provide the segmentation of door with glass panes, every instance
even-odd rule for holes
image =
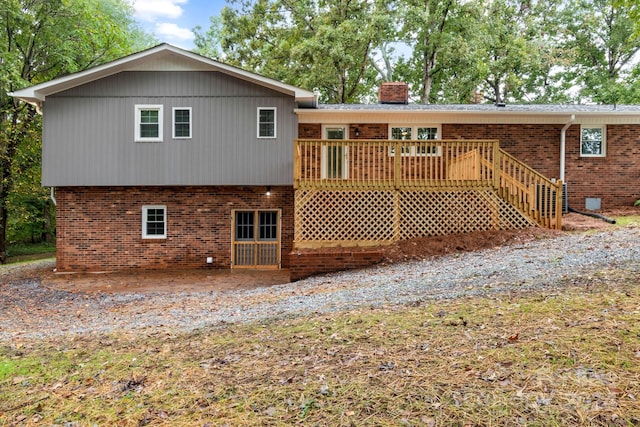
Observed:
[[[347,125],[340,126],[327,126],[323,127],[324,140],[335,140],[336,142],[327,143],[322,146],[321,165],[321,179],[348,179],[348,147],[338,141],[347,139]]]
[[[232,266],[236,268],[280,268],[280,210],[238,210],[233,212],[233,220],[232,229],[233,233],[232,256]]]

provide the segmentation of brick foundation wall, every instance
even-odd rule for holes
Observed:
[[[232,233],[231,226],[232,210],[281,209],[281,260],[283,268],[288,268],[293,238],[293,187],[272,186],[270,196],[265,196],[265,187],[61,187],[56,189],[57,202],[57,268],[61,271],[92,271],[133,268],[145,269],[158,268],[229,268],[231,263],[231,247]],[[167,205],[167,239],[142,239],[142,205]],[[213,264],[206,264],[206,257],[213,257]]]
[[[640,197],[640,125],[607,125],[607,136],[606,141],[607,153],[606,157],[580,157],[580,125],[573,125],[566,131],[565,162],[565,182],[568,187],[569,205],[576,209],[585,209],[585,198],[590,197],[602,198],[602,209],[633,205],[634,201]],[[487,124],[443,124],[442,129],[443,139],[498,139],[502,148],[537,171],[550,178],[559,178],[560,148],[560,136],[563,125]]]
[[[323,249],[299,251],[295,251],[290,254],[290,277],[291,281],[297,281],[314,275],[337,271],[361,268],[377,264],[382,261],[383,256],[382,251],[373,249],[369,250],[353,250],[342,248],[327,248]]]

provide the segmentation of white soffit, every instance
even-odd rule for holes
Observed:
[[[565,124],[570,120],[571,115],[566,112],[543,113],[539,112],[494,112],[472,111],[439,111],[413,110],[409,111],[389,110],[369,110],[365,109],[357,110],[331,110],[327,108],[321,110],[296,108],[299,123],[345,124],[343,123],[362,124],[370,123],[421,124],[455,123],[464,124]],[[575,124],[640,124],[640,113],[618,112],[613,111],[609,112],[575,112]]]

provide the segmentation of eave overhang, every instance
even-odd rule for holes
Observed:
[[[108,63],[9,93],[11,96],[40,107],[48,96],[122,72],[127,71],[160,70],[155,61],[164,61],[168,63],[179,64],[179,70],[208,71],[216,71],[294,97],[298,105],[304,107],[317,107],[317,96],[312,92],[237,68],[168,44],[162,44]]]

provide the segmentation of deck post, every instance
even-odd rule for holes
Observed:
[[[300,160],[301,155],[300,148],[299,140],[294,138],[293,168],[294,169],[293,184],[294,190],[297,190],[299,186],[299,182],[301,173]]]
[[[499,190],[500,186],[500,180],[501,168],[500,170],[501,157],[499,143],[499,141],[494,141],[493,144],[493,186],[495,190]]]
[[[555,209],[556,219],[555,230],[561,230],[562,228],[563,201],[563,183],[561,179],[556,181],[557,188],[556,205]]]
[[[402,143],[397,141],[394,145],[394,175],[395,189],[398,190],[402,187]]]

